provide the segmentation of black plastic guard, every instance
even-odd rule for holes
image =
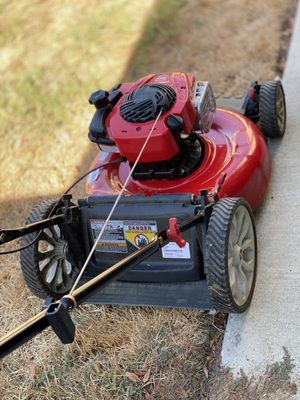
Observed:
[[[189,244],[191,259],[172,259],[164,258],[161,250],[144,261],[130,271],[120,280],[111,284],[89,299],[87,303],[96,304],[132,305],[162,307],[174,307],[208,309],[213,308],[208,292],[207,283],[205,277],[200,243],[202,239],[200,226],[199,224],[182,233],[184,238]],[[168,228],[169,217],[176,217],[179,222],[187,220],[194,216],[197,205],[192,203],[191,196],[187,195],[156,195],[151,197],[139,196],[130,196],[122,199],[111,220],[138,220],[143,221],[156,220],[158,231]],[[115,196],[94,196],[80,201],[81,219],[87,254],[93,243],[93,236],[91,230],[91,220],[104,220],[108,214],[115,200]],[[95,254],[82,281],[86,281],[124,257],[124,254],[106,253],[102,251]],[[136,249],[127,243],[128,254]]]
[[[130,229],[137,233],[135,237],[151,240],[151,234],[147,237],[147,229],[158,232],[169,227],[169,218],[177,217],[178,223],[194,216],[196,206],[192,204],[190,195],[156,195],[151,197],[137,196],[124,197],[119,203],[110,221],[111,231],[107,228],[90,262],[88,271],[93,277],[135,251],[137,247],[133,239],[134,234],[130,233]],[[123,276],[122,280],[132,282],[179,282],[196,281],[204,278],[204,272],[201,248],[199,244],[201,237],[200,226],[196,225],[182,234],[187,243],[186,253],[173,247],[172,242],[142,262]],[[112,208],[116,196],[96,196],[87,198],[84,203],[80,204],[82,227],[86,250],[88,254],[100,229],[95,228],[98,223],[100,228]],[[134,230],[138,226],[146,231],[138,231]],[[105,241],[109,241],[111,236],[111,248]],[[113,229],[119,225],[119,229]]]
[[[88,300],[88,304],[107,304],[129,306],[143,306],[164,307],[187,308],[193,308],[205,310],[210,310],[214,308],[209,296],[206,279],[193,282],[161,283],[123,282],[119,281],[113,283]]]

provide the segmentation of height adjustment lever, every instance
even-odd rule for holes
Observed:
[[[181,248],[185,246],[186,242],[182,237],[182,236],[177,223],[177,219],[175,218],[170,218],[169,221],[169,229],[167,229],[167,237],[169,240],[174,242]]]

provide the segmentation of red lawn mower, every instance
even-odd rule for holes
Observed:
[[[285,95],[280,81],[271,81],[261,84],[253,81],[243,99],[231,98],[215,99],[210,82],[198,81],[190,73],[165,73],[148,76],[134,83],[126,83],[115,86],[110,91],[98,90],[91,95],[89,101],[96,109],[89,131],[89,139],[101,149],[88,176],[87,197],[74,204],[68,191],[57,201],[45,201],[32,210],[25,227],[0,231],[0,244],[21,237],[21,266],[27,285],[36,296],[47,300],[47,305],[41,313],[0,340],[0,355],[4,356],[48,326],[52,327],[63,343],[70,343],[74,338],[74,325],[68,312],[83,302],[136,305],[212,308],[227,312],[242,313],[250,304],[255,284],[257,261],[257,246],[253,212],[262,200],[270,180],[271,160],[266,141],[268,137],[275,138],[284,136],[286,121]]]

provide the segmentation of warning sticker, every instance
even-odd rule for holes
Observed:
[[[190,253],[190,249],[188,241],[185,246],[181,248],[174,242],[169,242],[166,246],[162,247],[162,257],[165,258],[172,258],[185,259],[189,259],[191,258]]]
[[[157,232],[157,226],[156,221],[140,221],[137,220],[133,221],[124,221],[124,232],[126,240],[136,247],[140,248],[148,244],[154,237]]]
[[[125,253],[128,252],[126,240],[124,234],[123,225],[123,221],[111,220],[107,225],[104,231],[102,236],[97,244],[96,252]],[[95,242],[105,222],[104,220],[91,219],[90,222],[92,232],[94,241]]]

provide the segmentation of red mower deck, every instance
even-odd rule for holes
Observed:
[[[249,307],[254,291],[257,266],[257,243],[253,212],[261,202],[268,187],[271,174],[271,159],[267,144],[267,137],[282,137],[285,131],[286,116],[284,92],[280,81],[252,82],[239,106],[229,109],[223,101],[218,109],[210,82],[197,81],[193,75],[179,72],[150,75],[136,82],[117,85],[109,91],[99,90],[93,93],[89,100],[96,110],[89,129],[89,139],[100,147],[101,151],[94,162],[87,183],[87,197],[72,203],[69,188],[59,200],[43,202],[32,210],[25,227],[0,231],[0,244],[22,237],[21,266],[27,286],[37,297],[48,299],[49,307],[35,318],[0,340],[0,354],[5,355],[50,325],[64,344],[73,340],[75,329],[68,312],[82,302],[177,307],[215,308],[225,312],[241,313]],[[83,273],[82,286],[74,288]]]

